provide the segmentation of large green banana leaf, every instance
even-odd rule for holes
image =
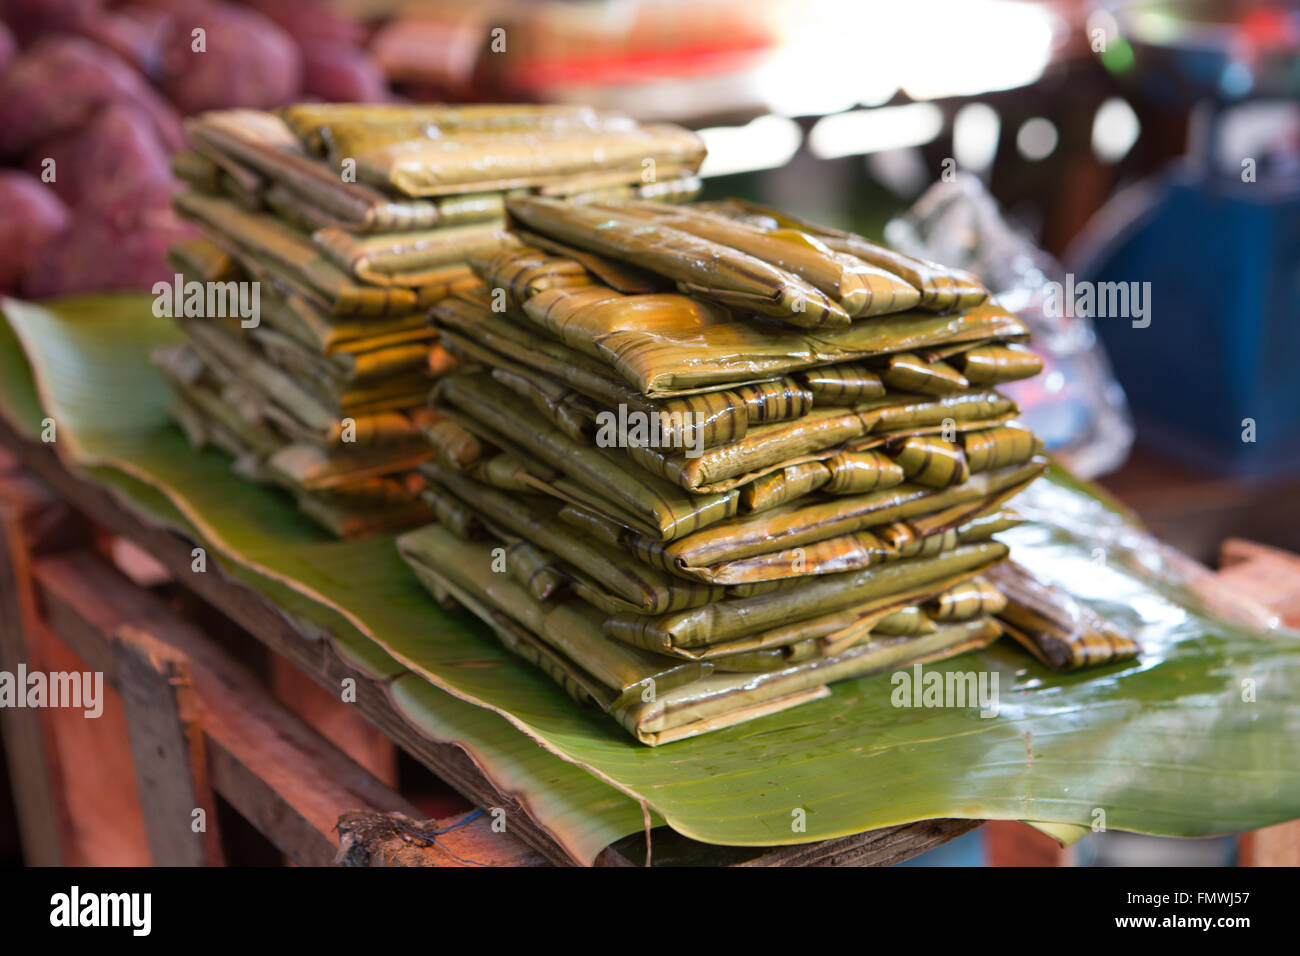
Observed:
[[[621,838],[646,828],[642,805],[573,764],[556,759],[494,712],[462,701],[413,674],[332,608],[217,551],[212,554],[225,572],[267,595],[282,611],[329,634],[334,648],[346,662],[371,679],[384,682],[394,706],[433,740],[462,746],[497,790],[511,797],[577,861],[590,864],[602,849]],[[40,440],[45,414],[26,356],[9,323],[0,320],[0,415],[29,440]],[[139,354],[175,338],[169,324],[137,321],[148,303],[137,296],[114,296],[63,302],[68,315],[91,315],[109,327],[104,333],[125,336],[128,354]],[[182,532],[197,541],[208,542],[159,487],[107,464],[81,468],[146,521]],[[272,507],[257,514],[272,521],[267,532],[290,529],[302,540],[333,540],[302,519],[278,494],[246,485],[247,500],[270,497]],[[217,454],[196,454],[181,441],[175,444],[179,454],[197,459],[189,462],[191,481],[216,480],[220,489],[235,490],[227,459]],[[101,393],[112,407],[119,389],[127,388],[139,365],[123,365],[111,388]],[[502,667],[515,667],[515,661],[499,651],[495,641],[485,641],[485,647]],[[54,448],[67,454],[68,430],[56,424]],[[158,435],[170,443],[180,437],[165,426]],[[76,416],[59,412],[58,422],[74,420]],[[5,306],[22,311],[24,307],[8,301]],[[113,364],[100,370],[109,378]],[[201,459],[212,469],[205,477]],[[652,813],[651,824],[663,822]]]
[[[1196,578],[1106,502],[1057,471],[1015,502],[1038,521],[1008,536],[1015,557],[1134,633],[1145,648],[1139,660],[1064,676],[1051,673],[1005,640],[984,652],[926,667],[936,673],[984,671],[999,679],[1000,713],[982,718],[976,708],[895,708],[890,673],[837,684],[829,698],[757,721],[657,749],[640,747],[601,714],[580,708],[539,673],[511,661],[473,620],[441,610],[422,592],[386,537],[354,542],[323,541],[277,493],[250,486],[226,472],[219,455],[194,453],[164,420],[163,399],[144,355],[148,343],[167,339],[144,299],[110,308],[82,300],[40,308],[8,302],[6,312],[36,373],[41,405],[59,424],[59,450],[80,465],[109,465],[161,490],[201,539],[223,556],[335,611],[410,671],[454,697],[496,712],[542,747],[657,812],[678,832],[706,842],[752,845],[804,842],[933,817],[1035,820],[1051,832],[1071,834],[1092,826],[1169,835],[1203,835],[1249,829],[1300,816],[1300,643],[1294,632],[1260,629],[1211,614]],[[426,686],[402,677],[396,684],[427,694]]]

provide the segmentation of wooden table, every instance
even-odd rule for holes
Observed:
[[[217,865],[225,859],[231,809],[295,864],[329,865],[338,856],[340,817],[349,840],[345,862],[439,865],[548,865],[574,862],[509,793],[500,792],[460,747],[426,738],[396,711],[373,682],[339,658],[326,635],[292,621],[264,596],[212,567],[203,575],[189,574],[193,541],[148,522],[101,486],[65,468],[48,446],[25,441],[0,421],[0,670],[101,671],[111,688],[102,718],[86,721],[78,711],[4,708],[0,716],[27,863]],[[748,865],[884,865],[901,862],[975,828],[980,821],[932,820],[806,845],[763,849],[710,847],[661,828],[652,832],[653,857],[661,863]],[[460,813],[430,822],[397,787],[394,769],[397,750],[407,753],[476,807],[505,810],[506,832],[494,832],[490,816]],[[637,834],[601,851],[596,865],[632,865],[643,861],[645,837]],[[313,687],[334,691],[349,677],[357,682],[356,704],[344,705]],[[241,643],[270,651],[257,669],[230,651]],[[169,579],[170,600],[147,585]]]

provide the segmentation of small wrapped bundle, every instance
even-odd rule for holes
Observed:
[[[826,491],[836,494],[852,494],[890,488],[903,482],[906,475],[903,467],[878,450],[858,452],[842,452],[827,460],[824,465],[830,471],[830,478],[824,487]]]
[[[489,290],[504,289],[514,303],[521,304],[534,295],[549,289],[592,285],[592,278],[581,263],[571,258],[552,255],[542,250],[526,247],[514,246],[492,251],[471,254],[468,260],[473,271],[482,278]]]
[[[304,208],[309,219],[358,232],[383,232],[433,228],[440,220],[438,204],[430,200],[393,199],[368,186],[344,179],[338,166],[325,165],[306,153],[292,132],[276,115],[252,110],[225,110],[205,113],[187,122],[186,131],[198,152],[230,177],[255,192],[268,183],[276,184]]]
[[[947,395],[961,392],[971,387],[971,383],[946,362],[939,360],[926,361],[915,353],[908,352],[889,356],[883,363],[880,376],[888,387],[899,391],[930,395]]]
[[[989,581],[1005,596],[1006,607],[997,613],[1007,632],[1046,666],[1060,672],[1132,659],[1140,653],[1140,647],[1133,639],[1116,631],[1108,621],[1077,602],[1062,590],[1041,582],[1023,567],[1013,562],[1007,562],[988,574]]]
[[[861,363],[845,363],[799,372],[798,377],[812,392],[814,400],[818,406],[829,405],[854,405],[858,403],[883,397],[887,387],[878,372]]]
[[[1041,451],[1042,443],[1028,430],[1013,423],[986,429],[961,433],[958,439],[971,472],[981,472],[1027,461]]]
[[[739,250],[632,215],[612,213],[595,206],[573,205],[538,197],[508,201],[508,213],[530,229],[599,254],[622,260],[673,279],[681,291],[776,317],[792,325],[811,328],[848,326],[850,317],[842,307],[804,279]]]
[[[961,445],[933,436],[913,436],[905,439],[890,448],[893,459],[901,468],[909,481],[935,488],[944,488],[965,482],[971,475],[971,470]]]
[[[691,207],[679,207],[642,201],[602,205],[615,214],[629,214],[743,251],[801,277],[835,300],[851,318],[855,318],[909,310],[919,303],[920,294],[899,277],[846,254],[833,251],[809,234],[793,230],[765,232],[750,225]]]
[[[278,113],[287,127],[313,155],[351,156],[366,148],[407,141],[439,138],[461,134],[574,128],[596,131],[606,128],[630,128],[635,125],[631,120],[614,114],[600,113],[587,107],[562,105],[475,105],[457,106],[378,104],[312,103],[285,107]]]
[[[1043,365],[1041,358],[1025,347],[1011,344],[992,344],[981,346],[959,353],[953,357],[953,363],[972,385],[984,385],[1018,380],[1031,377],[1041,372]]]
[[[337,266],[359,279],[381,286],[399,285],[418,289],[424,286],[454,282],[470,275],[466,261],[471,255],[517,244],[516,240],[496,224],[458,226],[388,235],[359,236],[337,229],[320,229],[311,238]]]
[[[603,182],[610,185],[640,180],[646,159],[655,162],[656,174],[666,178],[696,171],[705,153],[700,137],[682,128],[665,124],[637,125],[592,129],[559,127],[548,129],[481,133],[459,131],[452,137],[419,138],[355,145],[347,156],[355,159],[358,178],[381,189],[414,198],[470,192],[516,190],[563,183],[579,193],[593,187],[593,174],[608,173]]]
[[[998,615],[1007,607],[1007,601],[1000,591],[988,581],[977,577],[941,593],[926,604],[925,609],[932,620],[937,622],[969,619],[986,615]]]
[[[727,200],[719,203],[702,204],[712,211],[755,224],[760,224],[769,229],[795,229],[818,238],[830,248],[850,255],[905,279],[919,294],[918,308],[935,311],[972,308],[987,299],[987,291],[976,277],[966,272],[907,256],[853,234],[816,225],[757,204],[739,200]]]
[[[526,541],[519,540],[510,545],[506,550],[507,565],[511,574],[539,600],[548,600],[555,596],[567,583],[548,556]]]
[[[663,396],[721,387],[894,352],[913,350],[938,343],[1024,338],[1028,331],[1018,318],[992,304],[945,316],[924,312],[894,313],[839,328],[802,329],[773,327],[740,319],[711,303],[685,296],[654,295],[636,296],[598,288],[550,289],[529,298],[522,306],[523,316],[572,348],[610,365],[618,376],[643,394]]]

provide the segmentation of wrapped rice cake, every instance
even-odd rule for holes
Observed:
[[[199,290],[197,307],[179,307],[176,318],[189,343],[154,357],[176,394],[173,412],[193,441],[231,453],[242,476],[286,488],[306,513],[333,532],[348,537],[421,524],[441,512],[423,496],[430,483],[417,468],[435,455],[424,433],[440,419],[427,403],[430,386],[460,363],[429,322],[428,309],[445,297],[478,285],[467,260],[521,245],[506,227],[506,193],[667,201],[693,198],[703,149],[695,134],[670,126],[644,127],[627,118],[568,108],[311,105],[270,112],[241,109],[207,112],[187,122],[191,150],[175,158],[176,174],[192,187],[175,198],[176,209],[204,235],[177,245],[170,256],[180,283]],[[238,301],[240,315],[204,303]],[[642,159],[654,161],[657,175],[647,178]]]
[[[995,536],[1019,522],[1005,503],[1048,467],[1038,438],[1017,422],[1018,408],[996,386],[1038,373],[1022,322],[990,300],[974,277],[747,204],[669,205],[644,199],[562,201],[536,195],[506,201],[518,244],[475,253],[469,264],[482,285],[464,285],[430,310],[440,341],[459,364],[431,393],[437,423],[425,431],[435,455],[418,467],[441,522],[400,537],[401,554],[433,593],[469,607],[511,648],[651,746],[769,715],[826,695],[832,681],[984,648],[1003,633],[1003,617],[1018,622],[1018,640],[1048,617],[1002,595],[993,572],[1006,564],[1007,549]],[[1071,660],[1116,659],[1132,647],[1084,639]]]

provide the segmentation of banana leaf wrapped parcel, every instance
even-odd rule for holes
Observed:
[[[968,274],[754,204],[731,200],[693,204],[704,147],[692,132],[577,107],[342,105],[206,112],[188,122],[192,150],[176,159],[176,173],[191,186],[174,203],[204,234],[175,248],[172,259],[185,282],[257,286],[260,315],[177,314],[186,343],[159,350],[154,359],[175,393],[173,412],[194,443],[226,450],[241,476],[285,488],[310,517],[344,537],[400,528],[399,551],[430,591],[482,618],[505,645],[648,745],[666,744],[823,698],[835,680],[980,649],[1005,633],[1057,667],[1085,666],[1136,654],[1137,646],[1008,572],[1001,533],[1019,522],[1006,503],[1047,468],[1040,443],[997,387],[1039,372],[1026,327]]]
[[[966,274],[909,258],[867,241],[738,204],[668,205],[643,199],[564,201],[533,195],[506,200],[517,244],[475,253],[468,262],[482,286],[462,285],[430,310],[440,341],[458,364],[430,393],[438,421],[426,430],[434,456],[418,467],[442,522],[401,536],[401,553],[430,590],[483,618],[504,643],[583,700],[605,710],[642,743],[658,746],[824,697],[835,680],[983,648],[1010,628],[1037,653],[1057,646],[996,583],[1008,551],[996,536],[1019,522],[1005,504],[1048,468],[1039,440],[1016,421],[1018,408],[996,388],[1039,371],[1023,325]],[[1083,636],[1077,663],[1098,663],[1137,653],[1136,645],[1115,641],[1104,647]],[[1064,622],[1040,600],[1035,621]]]
[[[426,436],[440,418],[425,402],[433,380],[453,372],[462,359],[427,321],[429,306],[479,283],[467,265],[470,258],[521,246],[506,228],[506,193],[678,202],[695,196],[703,151],[698,136],[672,126],[644,127],[625,117],[576,108],[302,105],[275,112],[241,109],[209,111],[187,121],[191,149],[175,158],[175,173],[191,187],[174,198],[176,210],[204,233],[172,250],[178,286],[234,293],[257,313],[235,315],[206,305],[178,307],[175,317],[189,344],[164,351],[154,358],[176,394],[172,412],[195,444],[217,446],[235,457],[240,475],[286,488],[309,516],[339,535],[351,537],[452,517],[447,498],[436,498],[418,467],[434,455]],[[542,594],[552,594],[562,582],[541,572],[529,578]],[[538,564],[527,541],[511,541],[513,557]],[[656,176],[645,176],[642,159],[655,163]]]

